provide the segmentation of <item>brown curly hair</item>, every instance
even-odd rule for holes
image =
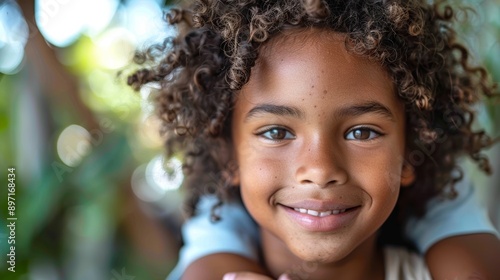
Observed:
[[[278,33],[288,29],[312,27],[346,34],[345,46],[351,53],[380,63],[392,77],[399,96],[406,105],[408,162],[416,169],[416,180],[411,188],[402,189],[397,208],[401,218],[410,215],[424,215],[426,202],[438,194],[455,194],[453,186],[462,176],[457,164],[457,157],[466,154],[476,161],[482,170],[490,172],[488,160],[480,151],[494,142],[482,131],[473,131],[471,126],[474,118],[473,105],[483,96],[494,96],[496,89],[484,68],[470,66],[469,51],[456,41],[456,33],[452,25],[455,20],[453,9],[441,1],[432,5],[423,0],[330,0],[306,0],[284,1],[256,0],[197,0],[187,9],[172,9],[166,16],[166,20],[178,29],[179,35],[136,55],[136,62],[143,63],[149,61],[149,65],[129,76],[127,83],[137,89],[152,81],[160,85],[156,100],[159,117],[162,119],[168,157],[182,152],[187,177],[184,186],[188,191],[188,212],[192,215],[200,195],[209,192],[216,193],[222,202],[230,197],[231,176],[235,169],[227,155],[231,143],[229,125],[233,103],[238,92],[248,80],[262,45]]]

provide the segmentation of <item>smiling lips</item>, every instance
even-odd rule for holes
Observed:
[[[342,213],[343,213],[348,209],[340,209],[325,211],[318,211],[309,209],[301,208],[294,208],[294,210],[303,214],[306,214],[317,217],[323,217],[331,215],[336,215]]]
[[[305,230],[312,232],[334,232],[344,227],[353,222],[361,211],[362,206],[361,204],[353,203],[345,204],[333,201],[306,200],[286,205],[281,205],[280,209],[282,209],[291,220]]]

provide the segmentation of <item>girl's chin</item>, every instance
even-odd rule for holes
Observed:
[[[341,261],[345,259],[349,254],[349,252],[342,252],[345,250],[325,250],[325,247],[320,249],[316,249],[310,250],[312,249],[305,247],[300,248],[289,248],[296,257],[305,262],[310,263],[314,263],[318,265],[323,264],[329,264]],[[314,252],[314,254],[304,254],[304,252]]]

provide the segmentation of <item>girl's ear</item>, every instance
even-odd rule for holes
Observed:
[[[229,157],[230,157],[228,167],[229,165],[230,171],[230,178],[229,183],[232,185],[230,186],[239,187],[240,183],[240,178],[238,162],[236,158],[236,152],[234,146],[230,140],[229,142],[230,144],[228,145],[230,153],[228,153]]]
[[[402,168],[401,177],[401,186],[403,187],[407,187],[414,183],[416,176],[414,167],[412,165],[405,161]]]
[[[239,187],[240,183],[239,169],[235,170],[234,170],[232,175],[231,182],[231,186],[235,186]]]
[[[228,164],[228,168],[224,175],[226,182],[228,182],[231,187],[238,187],[240,183],[239,169],[237,164],[235,160],[231,160]]]

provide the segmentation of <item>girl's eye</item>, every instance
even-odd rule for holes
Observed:
[[[346,140],[362,140],[360,141],[367,140],[372,140],[382,135],[372,129],[366,128],[356,128],[352,130],[346,135]]]
[[[274,127],[260,133],[257,134],[267,139],[272,140],[283,140],[294,139],[295,137],[291,132],[286,129],[282,128]]]

